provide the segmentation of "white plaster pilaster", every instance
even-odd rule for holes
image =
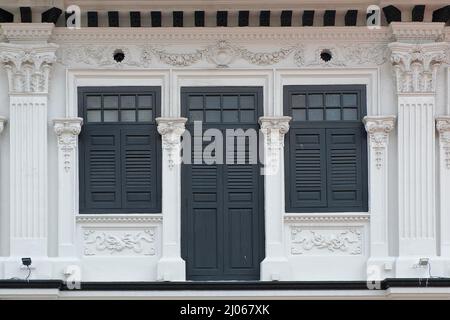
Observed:
[[[450,116],[441,116],[436,119],[436,127],[439,133],[439,151],[440,155],[439,168],[440,205],[440,231],[441,238],[440,245],[441,257],[450,258],[450,183]]]
[[[185,262],[181,257],[181,158],[180,154],[181,148],[181,137],[185,130],[186,118],[169,117],[171,118],[157,118],[158,130],[162,137],[162,214],[163,218],[162,227],[162,255],[157,266],[157,279],[165,281],[180,281],[185,280],[186,275],[185,266]]]
[[[50,73],[53,64],[56,60],[55,52],[58,46],[47,42],[55,25],[52,24],[29,24],[1,24],[7,43],[0,43],[0,60],[7,74],[9,83],[10,109],[10,144],[11,148],[10,157],[11,170],[10,203],[10,256],[15,257],[31,256],[36,257],[47,257],[48,201],[47,104]],[[41,268],[41,275],[46,274],[45,269]],[[38,278],[40,273],[35,273]]]
[[[77,184],[77,173],[78,169],[77,165],[78,145],[78,136],[81,131],[83,118],[64,118],[53,120],[54,130],[57,138],[58,148],[58,257],[76,257],[75,242],[75,215],[78,205],[78,198],[75,196],[77,192],[76,188]]]
[[[289,280],[292,274],[291,267],[286,256],[284,237],[284,163],[283,159],[284,139],[285,135],[289,130],[289,123],[292,117],[284,116],[278,117],[260,117],[259,121],[264,138],[264,153],[265,165],[264,169],[265,189],[265,230],[266,256],[261,265],[261,280]]]
[[[368,266],[379,265],[381,271],[384,264],[389,263],[390,258],[388,258],[389,254],[388,233],[388,196],[389,192],[388,185],[388,156],[389,134],[394,129],[396,116],[366,116],[363,120],[367,132],[369,137],[370,177],[369,193],[370,222],[370,257],[368,262]]]
[[[395,76],[398,100],[398,143],[399,197],[399,255],[397,259],[396,272],[396,277],[416,277],[425,275],[425,271],[420,268],[414,268],[420,257],[437,257],[436,210],[435,186],[436,180],[435,157],[435,108],[436,80],[440,65],[445,61],[445,54],[448,44],[444,42],[429,42],[439,40],[439,36],[442,32],[444,24],[430,24],[427,28],[427,32],[423,33],[421,24],[412,24],[398,28],[403,24],[398,24],[393,28],[393,32],[399,42],[388,44],[391,51],[391,60]],[[402,36],[408,28],[407,34],[416,34],[415,39]]]

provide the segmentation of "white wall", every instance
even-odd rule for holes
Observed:
[[[59,45],[58,62],[54,64],[49,91],[48,114],[49,219],[48,254],[58,260],[58,180],[57,143],[51,120],[57,118],[77,116],[68,106],[73,105],[77,85],[102,85],[161,82],[163,95],[163,115],[177,116],[177,91],[182,81],[200,85],[218,85],[216,79],[232,73],[236,79],[259,78],[264,86],[265,115],[281,115],[282,84],[367,84],[369,115],[397,115],[397,99],[392,69],[387,48],[391,32],[386,28],[375,31],[359,28],[331,29],[325,28],[272,28],[264,34],[258,28],[228,29],[207,28],[201,29],[163,29],[147,31],[124,28],[117,32],[106,29],[84,29],[71,31],[64,28],[55,28],[51,41]],[[292,280],[363,280],[366,276],[366,262],[370,254],[370,216],[361,214],[359,218],[345,220],[351,214],[339,213],[328,219],[313,218],[306,220],[299,214],[290,214],[285,223],[285,254],[290,262],[293,272]],[[83,281],[142,280],[156,280],[156,263],[161,253],[161,221],[146,215],[142,221],[120,215],[119,219],[111,218],[77,221],[77,255],[74,262],[82,266]],[[154,232],[153,254],[148,255],[131,251],[98,250],[86,244],[90,235],[84,232],[103,232],[120,237],[129,232],[135,235],[150,229]],[[334,236],[348,230],[357,231],[357,243],[360,249],[340,252],[317,248],[311,250],[295,251],[292,231],[296,228],[317,231],[325,236]],[[9,131],[7,126],[0,139],[0,256],[9,260]],[[396,129],[393,130],[388,150],[389,220],[389,252],[393,257],[398,254],[398,190],[396,174],[398,170]],[[447,101],[447,74],[442,67],[438,74],[436,104],[437,115],[445,114]],[[9,117],[8,87],[5,72],[0,68],[0,116]],[[329,64],[321,62],[318,55],[322,49],[332,49],[334,57]],[[126,60],[119,65],[112,60],[112,54],[118,48],[126,53]],[[60,261],[54,263],[52,277],[63,277],[62,270],[68,263]],[[257,53],[275,53],[279,56],[261,58]],[[200,59],[195,50],[204,50]],[[179,65],[197,60],[193,65]],[[235,81],[229,81],[229,85],[235,85]],[[94,251],[87,254],[87,248]]]

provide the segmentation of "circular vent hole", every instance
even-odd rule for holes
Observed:
[[[118,49],[114,51],[113,56],[114,60],[119,63],[123,61],[125,57],[125,56],[124,52],[120,49]]]
[[[323,49],[321,53],[320,54],[320,58],[325,62],[329,62],[332,58],[332,54],[330,50],[326,49],[324,51]]]

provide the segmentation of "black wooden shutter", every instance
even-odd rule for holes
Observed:
[[[138,126],[121,130],[121,137],[122,175],[123,179],[122,184],[122,206],[130,210],[133,208],[151,208],[156,209],[158,205],[157,182],[156,140],[157,136],[150,130],[148,126]]]
[[[293,117],[290,130],[286,138],[285,159],[286,212],[364,212],[368,211],[367,160],[367,148],[366,133],[361,121],[366,112],[366,101],[365,85],[341,85],[337,86],[284,86],[284,113]]]
[[[98,209],[116,209],[121,207],[121,197],[120,193],[121,187],[120,162],[120,134],[110,126],[95,128],[87,128],[85,134],[85,163],[84,178],[85,202],[87,208]]]
[[[347,128],[345,129],[327,129],[327,160],[328,166],[327,175],[328,207],[339,209],[348,208],[349,212],[353,207],[362,207],[362,195],[363,191],[362,180],[363,182],[361,139],[361,128]]]
[[[80,138],[80,213],[156,213],[161,211],[161,138],[157,131],[156,117],[160,116],[160,87],[80,87],[78,91],[79,115],[85,119],[85,123]]]
[[[327,205],[326,170],[326,148],[325,129],[293,129],[290,133],[290,154],[291,174],[288,178],[290,185],[291,207],[303,207],[307,208],[324,207]]]

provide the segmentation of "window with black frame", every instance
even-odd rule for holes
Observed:
[[[156,213],[161,211],[161,155],[160,136],[157,131],[156,117],[160,116],[160,87],[79,87],[78,92],[79,116],[84,118],[84,126],[79,138],[80,144],[79,150],[80,166],[80,213]]]
[[[310,85],[308,86],[284,86],[284,114],[292,117],[290,130],[286,137],[285,156],[286,206],[286,212],[368,212],[367,177],[367,139],[362,119],[366,114],[366,85]]]

